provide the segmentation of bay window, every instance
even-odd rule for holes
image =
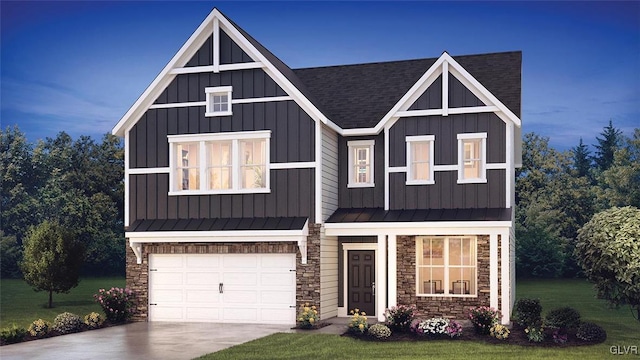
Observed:
[[[462,237],[416,237],[416,249],[417,295],[430,296],[477,296],[477,244],[476,237],[460,236]]]
[[[250,193],[269,192],[269,149],[270,131],[255,131],[251,132],[205,134],[181,135],[172,135],[168,136],[170,147],[170,195],[189,194]]]

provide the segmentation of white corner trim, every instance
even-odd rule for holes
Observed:
[[[129,160],[130,150],[130,132],[125,130],[124,137],[124,193],[124,218],[123,220],[124,226],[128,226],[130,223],[129,219],[130,211],[130,200],[129,202],[130,192],[129,187],[130,183],[129,179],[130,169],[129,170],[130,164]]]
[[[376,315],[379,322],[385,321],[385,312],[387,301],[387,286],[386,282],[387,276],[386,261],[387,263],[386,248],[386,234],[377,235],[377,243],[378,249],[376,252],[376,265],[375,263],[376,271],[375,293],[376,311]]]
[[[511,286],[510,281],[511,272],[510,256],[509,231],[504,231],[500,234],[501,236],[500,242],[501,248],[501,252],[500,256],[501,260],[501,272],[500,276],[502,280],[501,283],[501,303],[500,305],[502,317],[502,324],[510,324],[511,306],[510,291],[509,287]]]
[[[323,209],[322,188],[323,180],[322,176],[323,172],[322,165],[323,158],[322,154],[323,140],[322,123],[316,120],[315,125],[315,152],[314,156],[315,160],[314,164],[315,168],[315,174],[314,178],[315,182],[315,195],[314,199],[315,213],[315,223],[319,224],[323,224]]]
[[[490,284],[490,307],[498,310],[498,239],[498,234],[493,232],[490,236],[489,243],[490,259],[489,263],[490,267],[490,274],[489,278]]]
[[[387,239],[388,253],[387,259],[388,273],[387,296],[388,294],[388,307],[393,307],[397,305],[397,239],[397,235],[389,235]]]
[[[389,126],[385,124],[384,129],[384,207],[385,211],[389,210],[390,202],[390,187],[389,183],[390,179],[390,173],[391,169],[390,164],[390,153]]]

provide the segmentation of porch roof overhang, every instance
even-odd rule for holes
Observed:
[[[508,208],[462,209],[427,209],[405,210],[385,210],[381,208],[358,208],[350,209],[340,208],[325,222],[325,234],[329,236],[361,236],[387,234],[398,235],[459,235],[488,234],[502,232],[512,227],[512,210]]]
[[[308,218],[304,217],[270,217],[268,218],[227,218],[205,219],[168,219],[138,220],[126,229],[125,237],[129,239],[129,244],[136,256],[138,265],[142,263],[142,243],[171,243],[204,242],[218,243],[225,242],[296,242],[300,250],[303,265],[307,263],[307,252]]]

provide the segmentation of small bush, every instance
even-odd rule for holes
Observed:
[[[534,326],[532,325],[525,328],[525,332],[529,341],[532,342],[541,342],[543,341],[545,336],[543,327],[541,326]]]
[[[356,308],[355,310],[350,310],[351,317],[348,324],[348,331],[355,334],[366,334],[369,327],[367,320],[366,313],[364,312],[360,312],[360,310]]]
[[[379,340],[383,340],[388,339],[391,335],[391,330],[386,325],[379,323],[371,326],[368,330],[368,335],[374,338]]]
[[[490,333],[490,329],[496,324],[498,323],[500,315],[499,311],[489,307],[477,307],[469,309],[469,318],[473,325],[476,333],[485,335]]]
[[[16,324],[12,324],[10,327],[4,328],[0,331],[0,339],[4,343],[10,344],[19,342],[23,340],[27,333],[27,331],[25,328],[17,326]]]
[[[490,336],[500,340],[505,340],[509,337],[510,333],[509,329],[505,326],[500,324],[494,324],[490,329]]]
[[[534,299],[522,298],[524,299],[519,299],[515,305],[515,315],[517,324],[523,328],[534,326],[539,326],[542,322],[541,311],[542,313],[542,307],[539,299]]]
[[[412,331],[420,335],[424,335],[432,337],[437,337],[447,335],[446,330],[449,324],[449,320],[444,318],[431,318],[426,320],[420,321],[413,321],[411,325],[411,331]]]
[[[446,334],[451,338],[456,338],[461,336],[463,331],[462,325],[456,321],[455,320],[451,320],[448,325],[445,329]]]
[[[405,332],[409,332],[412,321],[416,318],[416,309],[415,305],[398,305],[385,310],[386,325],[391,329],[395,331]]]
[[[568,336],[564,330],[559,329],[555,329],[552,334],[553,342],[559,344],[563,344],[567,342],[568,338]]]
[[[100,314],[95,312],[91,312],[91,313],[85,316],[84,318],[84,322],[89,328],[93,329],[100,328],[103,324],[104,322],[104,318]]]
[[[307,303],[303,304],[305,305],[301,305],[299,311],[297,319],[297,326],[300,328],[312,328],[318,322],[319,318],[317,309],[315,305],[311,306]]]
[[[38,319],[38,320],[33,321],[30,325],[28,329],[29,334],[32,336],[36,337],[40,337],[44,336],[49,333],[49,332],[52,328],[51,324],[48,322],[42,319]]]
[[[62,334],[72,333],[81,330],[83,324],[82,319],[77,315],[69,312],[65,312],[60,314],[55,317],[53,325],[53,329],[57,331]]]
[[[563,307],[552,310],[547,314],[545,318],[547,326],[554,328],[571,329],[575,329],[579,326],[580,322],[580,316],[579,312],[575,309],[570,307]]]
[[[588,322],[583,322],[578,328],[576,333],[576,337],[581,340],[587,342],[603,342],[607,338],[606,332],[603,328],[598,325],[594,323]]]
[[[116,287],[109,290],[99,289],[98,293],[94,295],[95,300],[102,308],[105,313],[106,317],[109,321],[114,323],[123,322],[131,318],[135,310],[133,299],[133,292],[127,288],[118,288]]]

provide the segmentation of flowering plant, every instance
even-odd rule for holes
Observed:
[[[100,289],[98,293],[94,295],[95,300],[102,308],[105,313],[107,319],[112,322],[122,322],[128,320],[133,314],[135,310],[133,300],[133,292],[127,288],[122,288],[112,287],[110,290]]]
[[[469,318],[473,325],[476,333],[481,334],[489,334],[490,330],[493,325],[497,324],[500,316],[500,312],[492,308],[483,306],[484,307],[474,307],[469,310]]]
[[[561,344],[567,343],[568,337],[566,333],[560,329],[555,329],[552,334],[553,339],[554,343]]]
[[[388,339],[391,335],[391,331],[386,325],[379,323],[371,326],[368,330],[368,335],[374,338],[379,340],[383,340]]]
[[[45,335],[52,329],[52,325],[48,322],[42,319],[38,319],[38,320],[33,321],[30,325],[28,329],[29,334],[32,336],[36,337],[40,337]]]
[[[437,337],[446,334],[446,329],[449,324],[449,320],[444,318],[431,318],[426,320],[420,321],[413,321],[411,326],[411,330],[416,333],[421,335],[425,335],[433,337]]]
[[[500,324],[496,324],[491,327],[490,332],[491,337],[493,337],[500,340],[506,340],[508,337],[510,333],[509,329],[505,326]]]
[[[445,328],[445,332],[449,337],[454,338],[460,337],[462,334],[463,329],[461,324],[454,320],[450,320],[448,326]]]
[[[99,313],[93,312],[92,312],[84,317],[84,322],[88,327],[93,329],[98,328],[100,328],[104,322],[104,319]]]
[[[415,319],[417,310],[415,305],[399,305],[386,309],[385,312],[386,324],[392,329],[400,331],[409,331],[412,321]]]
[[[319,318],[317,309],[315,305],[311,306],[307,303],[303,304],[305,305],[301,305],[297,319],[298,327],[303,328],[310,328],[314,326],[317,322]]]
[[[361,312],[357,307],[356,309],[349,311],[352,316],[348,324],[348,331],[352,333],[362,334],[366,333],[369,326],[365,312]]]
[[[533,325],[527,326],[524,330],[526,334],[529,341],[536,342],[542,342],[544,339],[545,333],[544,335],[544,330],[542,326],[537,327]]]

